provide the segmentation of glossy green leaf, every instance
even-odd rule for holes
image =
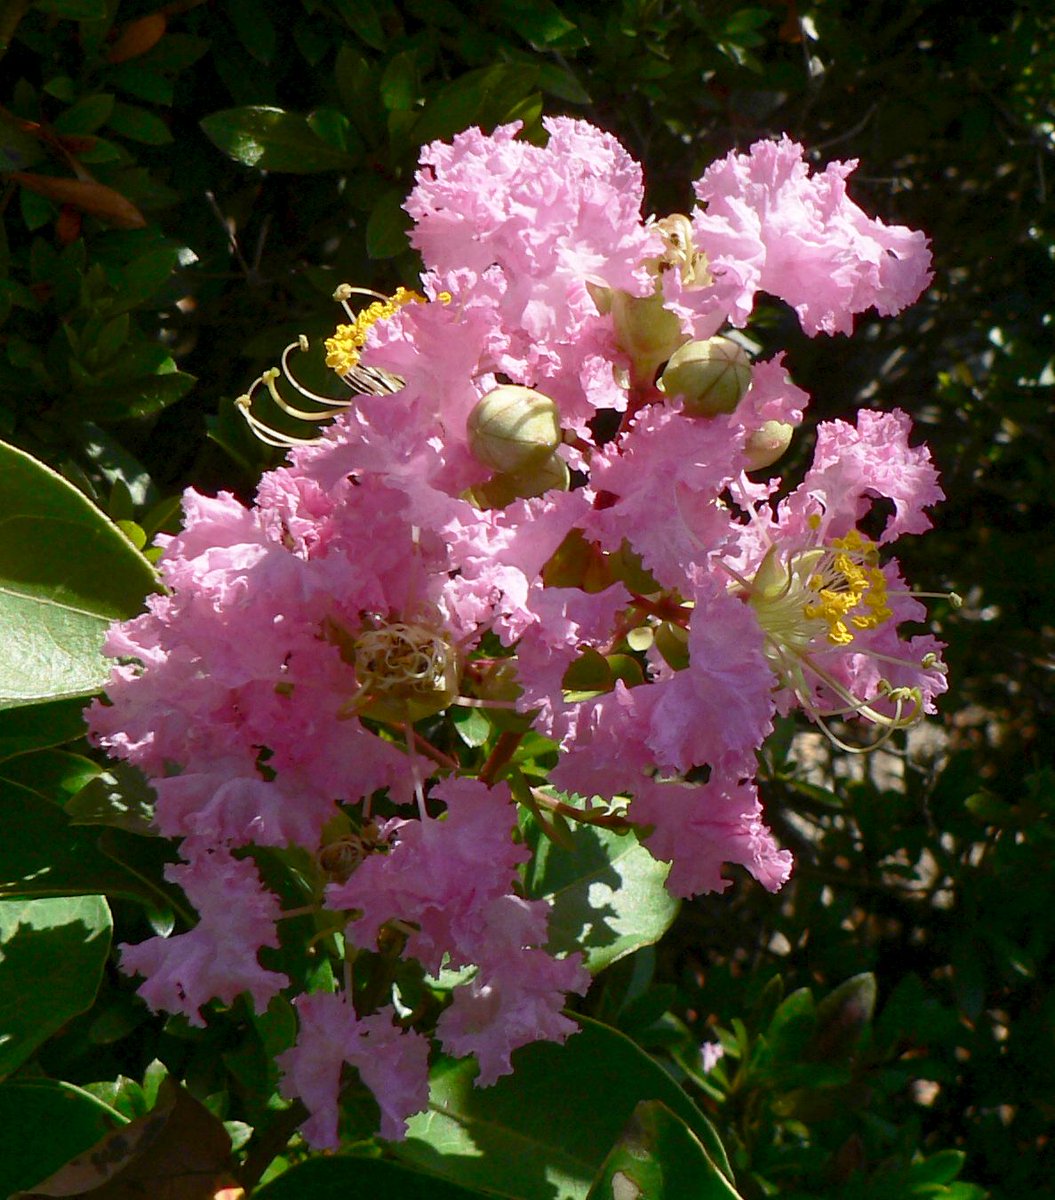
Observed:
[[[108,769],[100,772],[64,804],[72,825],[104,825],[141,835],[154,835],[156,831],[152,825],[156,795],[141,772],[128,764],[114,762],[109,764]]]
[[[58,746],[79,737],[84,731],[83,709],[84,703],[80,697],[0,710],[0,761],[38,749]]]
[[[466,1188],[433,1175],[407,1169],[401,1165],[384,1160],[349,1157],[334,1157],[311,1160],[289,1170],[267,1185],[253,1191],[254,1200],[302,1200],[305,1196],[315,1200],[376,1200],[380,1197],[390,1197],[394,1200],[471,1200],[496,1194]]]
[[[138,106],[116,103],[107,123],[108,128],[118,134],[131,140],[151,145],[163,145],[173,142],[173,137],[166,122],[154,113]]]
[[[20,1079],[0,1084],[0,1127],[3,1131],[3,1151],[0,1155],[0,1195],[6,1196],[39,1183],[72,1158],[88,1149],[126,1121],[117,1112],[89,1093],[74,1085],[47,1079]]]
[[[8,1075],[28,1058],[36,1048],[73,1017],[89,1008],[95,997],[109,950],[112,925],[109,909],[101,895],[26,900],[0,899],[0,1077]]]
[[[63,809],[19,785],[0,780],[0,820],[4,832],[0,842],[0,897],[37,897],[100,894],[128,897],[157,910],[173,906],[173,892],[160,878],[165,858],[174,856],[163,839],[141,839],[117,829],[73,825]],[[132,839],[134,867],[124,857],[131,848],[121,838]]]
[[[13,447],[0,443],[0,622],[0,708],[60,697],[91,694],[103,684],[109,669],[100,652],[105,631],[113,620],[131,616],[140,609],[144,595],[154,588],[154,574],[148,563],[82,494],[53,471]]]
[[[477,124],[486,129],[507,118],[509,111],[533,91],[538,79],[538,68],[533,65],[514,63],[500,63],[489,67],[467,72],[444,86],[427,104],[414,129],[414,138],[423,143],[439,138],[448,138],[470,125]]]
[[[111,94],[96,94],[84,97],[59,114],[54,123],[55,132],[65,135],[84,135],[93,133],[107,122],[115,107],[115,97]]]
[[[620,836],[606,829],[572,823],[569,833],[575,852],[564,849],[544,836],[533,821],[525,836],[535,855],[526,866],[525,890],[528,897],[550,901],[551,907],[549,950],[556,953],[583,949],[586,966],[594,973],[643,946],[656,943],[674,921],[679,905],[664,886],[669,867],[653,858],[632,833]]]
[[[740,1195],[714,1163],[688,1126],[659,1101],[644,1101],[637,1106],[601,1168],[586,1200],[608,1200],[620,1196],[644,1200],[743,1200]]]
[[[155,415],[187,394],[196,382],[195,377],[173,369],[140,378],[129,384],[112,384],[105,382],[105,375],[95,384],[78,392],[75,397],[76,411],[91,420],[109,421],[142,418]],[[71,399],[71,410],[75,405]]]
[[[574,23],[568,20],[552,0],[532,0],[532,4],[525,4],[518,0],[502,0],[495,5],[496,15],[522,37],[540,48],[555,46],[566,49],[584,45],[584,38]]]
[[[301,174],[348,168],[356,162],[352,156],[318,137],[311,128],[305,116],[266,106],[247,106],[217,112],[202,120],[201,126],[212,142],[231,158],[247,166],[273,171]]]
[[[420,88],[416,63],[413,54],[404,52],[396,55],[390,60],[381,79],[380,92],[383,104],[387,110],[408,110],[413,108],[418,97]]]
[[[0,763],[0,778],[21,785],[53,803],[62,804],[78,793],[100,773],[101,768],[91,759],[62,749],[48,748],[9,758]]]
[[[481,710],[474,708],[453,708],[451,712],[451,718],[459,737],[468,746],[474,748],[484,745],[490,736],[492,728],[491,724]]]
[[[623,1034],[585,1018],[578,1018],[583,1028],[562,1046],[541,1041],[513,1053],[514,1073],[483,1090],[472,1085],[476,1070],[473,1059],[440,1059],[432,1073],[429,1111],[410,1119],[408,1140],[392,1147],[401,1160],[431,1170],[465,1186],[487,1188],[524,1200],[585,1200],[597,1173],[640,1101],[657,1099],[688,1125],[715,1162],[725,1168],[724,1152],[711,1125],[672,1078]]]

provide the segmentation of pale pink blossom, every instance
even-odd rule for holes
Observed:
[[[190,931],[165,938],[156,936],[138,944],[121,946],[121,964],[126,972],[147,977],[138,994],[155,1010],[183,1013],[193,1025],[204,1026],[201,1008],[213,998],[230,1005],[242,992],[248,992],[258,1013],[263,1011],[272,997],[290,982],[285,975],[263,968],[256,957],[261,947],[278,947],[276,927],[280,907],[278,898],[262,886],[252,860],[239,860],[220,850],[203,850],[192,862],[166,866],[165,877],[182,888],[199,914],[199,922]]]
[[[380,1136],[393,1140],[405,1138],[407,1118],[425,1109],[428,1099],[428,1040],[414,1031],[400,1029],[395,1023],[391,1006],[360,1018],[343,994],[318,992],[295,999],[300,1027],[296,1045],[278,1056],[277,1063],[282,1072],[281,1091],[288,1098],[300,1098],[312,1114],[301,1128],[307,1141],[317,1149],[338,1149],[339,1143],[338,1122],[342,1072],[346,1063],[355,1068],[377,1101],[381,1113]]]
[[[692,214],[697,249],[705,252],[714,281],[714,294],[734,325],[743,325],[752,310],[756,290],[782,298],[795,310],[806,333],[851,333],[853,315],[874,306],[881,315],[893,315],[916,300],[931,279],[930,256],[924,234],[867,217],[847,196],[845,183],[857,162],[830,163],[824,171],[811,175],[801,147],[785,136],[778,141],[755,142],[747,155],[733,152],[710,166],[695,186],[698,199],[706,205]]]

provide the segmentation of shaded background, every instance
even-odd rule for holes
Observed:
[[[715,156],[785,132],[806,145],[814,162],[859,158],[850,193],[866,211],[928,232],[936,263],[930,292],[898,320],[859,318],[854,337],[805,339],[791,314],[776,305],[761,310],[751,330],[766,348],[786,347],[793,378],[814,396],[809,421],[898,406],[910,412],[939,464],[948,498],[930,535],[898,550],[917,587],[962,594],[963,610],[935,600],[932,621],[948,643],[951,687],[939,717],[909,750],[837,769],[818,742],[788,725],[773,739],[762,771],[768,815],[799,867],[779,898],[739,880],[730,893],[689,903],[663,945],[612,969],[593,988],[586,1007],[684,1067],[690,1048],[725,1031],[726,1061],[699,1086],[743,1176],[744,1195],[896,1196],[913,1155],[954,1148],[967,1154],[963,1175],[1007,1200],[1050,1190],[1055,1072],[1052,714],[1052,346],[1055,287],[1055,21],[1050,4],[868,3],[482,3],[259,0],[172,3],[160,9],[130,0],[10,0],[0,10],[0,179],[4,217],[0,259],[0,436],[53,464],[135,533],[171,528],[179,489],[230,487],[248,498],[270,452],[249,437],[231,402],[298,332],[325,336],[336,318],[329,296],[341,280],[389,291],[417,274],[401,208],[422,142],[516,118],[537,138],[541,114],[579,115],[613,132],[643,164],[651,210],[689,210],[692,181]],[[108,1041],[84,1042],[94,1011],[48,1052],[68,1080],[126,1070],[156,1046],[134,1023]],[[875,973],[876,997],[860,982],[829,1003],[822,1033],[772,1025],[780,996],[806,986],[820,996],[862,972]],[[805,434],[787,462],[790,480],[809,454]],[[118,1005],[128,982],[114,979],[99,1005]]]

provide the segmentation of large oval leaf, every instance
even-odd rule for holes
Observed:
[[[428,1111],[409,1120],[409,1139],[393,1148],[403,1160],[467,1186],[492,1189],[520,1200],[585,1200],[596,1176],[640,1101],[658,1100],[684,1121],[723,1172],[729,1166],[714,1129],[675,1080],[624,1035],[588,1019],[579,1018],[584,1028],[563,1046],[544,1041],[522,1048],[513,1055],[514,1073],[483,1089],[474,1088],[475,1061],[442,1059],[433,1070]]]
[[[383,1160],[351,1157],[337,1157],[311,1160],[286,1172],[264,1187],[254,1190],[254,1200],[303,1200],[304,1196],[316,1200],[377,1200],[381,1197],[391,1197],[395,1200],[485,1200],[497,1193],[471,1190],[429,1174],[409,1170],[397,1164]]]
[[[582,949],[586,966],[593,974],[642,946],[656,943],[673,923],[679,904],[664,888],[669,865],[658,862],[639,843],[632,833],[622,836],[598,827],[578,825],[569,831],[573,849],[564,848],[541,834],[536,823],[532,821],[524,836],[535,852],[526,869],[525,891],[530,898],[548,900],[552,906],[549,947],[554,954]]]
[[[125,1118],[88,1093],[73,1085],[46,1079],[23,1079],[0,1084],[0,1127],[3,1131],[3,1152],[0,1156],[0,1197],[37,1184],[70,1159],[92,1146],[115,1127],[125,1124]]]
[[[113,620],[133,616],[156,581],[152,568],[111,522],[65,479],[21,451],[0,442],[0,709],[45,700],[87,695],[99,689],[110,670],[100,651],[104,633]]]
[[[162,879],[164,864],[176,857],[172,844],[162,838],[143,838],[115,829],[72,824],[64,809],[24,787],[0,778],[0,820],[4,832],[0,842],[0,897],[37,898],[52,896],[100,894],[129,897],[160,913],[170,908],[185,913],[178,891]]]
[[[278,172],[309,173],[347,168],[355,164],[355,157],[318,137],[305,116],[266,106],[247,106],[217,112],[202,120],[201,127],[213,143],[232,159],[245,165]]]
[[[71,1018],[86,1010],[94,1000],[109,951],[112,924],[109,909],[101,895],[28,900],[0,899],[0,1077],[6,1076],[29,1057],[34,1050]]]
[[[607,1200],[622,1195],[651,1200],[744,1200],[718,1168],[687,1124],[658,1101],[645,1101],[638,1105],[597,1176],[586,1200]]]

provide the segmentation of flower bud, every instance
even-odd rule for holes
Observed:
[[[733,412],[749,386],[751,378],[750,360],[741,346],[727,338],[713,337],[703,341],[688,342],[673,353],[659,381],[661,389],[668,395],[682,397],[685,412],[692,417],[710,417]]]
[[[660,365],[686,340],[678,317],[663,306],[663,294],[658,290],[652,296],[634,297],[622,291],[612,293],[611,306],[616,342],[631,360],[631,376],[634,384],[650,386]]]
[[[537,391],[520,385],[501,385],[484,396],[473,409],[467,420],[469,447],[474,457],[483,464],[501,473],[516,473],[528,471],[549,460],[561,442],[561,432],[557,408],[553,400]]]
[[[784,454],[790,444],[795,427],[785,422],[771,420],[766,422],[748,436],[745,447],[747,459],[747,470],[754,471],[770,466]]]
[[[533,498],[553,489],[568,491],[570,486],[570,473],[565,461],[555,454],[551,454],[546,458],[520,471],[498,473],[485,483],[472,488],[471,499],[480,508],[503,508],[518,499]]]

